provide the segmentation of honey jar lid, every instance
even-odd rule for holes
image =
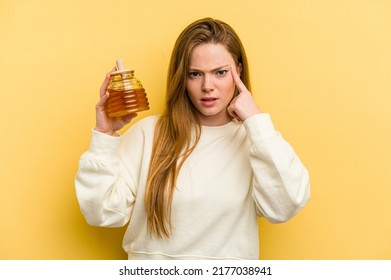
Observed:
[[[120,58],[116,60],[116,63],[117,71],[112,72],[111,75],[115,75],[129,72],[132,73],[134,73],[134,70],[132,69],[126,69],[124,66],[123,60],[124,59]]]

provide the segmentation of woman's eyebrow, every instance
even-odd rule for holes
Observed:
[[[221,66],[220,66],[207,71],[205,72],[214,72],[220,70],[224,68],[232,66],[229,64]],[[189,67],[189,71],[191,71],[204,72],[204,71],[199,69],[195,67]]]

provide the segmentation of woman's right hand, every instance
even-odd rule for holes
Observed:
[[[120,130],[122,128],[132,120],[138,114],[132,113],[124,116],[112,117],[108,117],[106,110],[106,105],[109,97],[109,93],[107,89],[110,79],[110,74],[117,69],[113,68],[109,73],[107,73],[104,81],[100,89],[100,99],[96,106],[96,126],[94,129],[100,132],[105,133],[111,135],[116,135],[116,131]]]

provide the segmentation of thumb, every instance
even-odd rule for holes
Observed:
[[[242,120],[236,112],[235,108],[233,104],[231,104],[227,109],[228,112],[231,117],[235,118],[238,122],[242,122]]]

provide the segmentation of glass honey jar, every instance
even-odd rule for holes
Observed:
[[[140,81],[134,76],[134,70],[130,69],[124,69],[122,59],[117,59],[117,71],[112,72],[110,76],[110,80],[107,89],[110,94],[106,109],[107,113],[109,117],[116,117],[126,115],[132,113],[148,110],[149,108],[149,104],[147,96],[145,90],[142,85]]]

